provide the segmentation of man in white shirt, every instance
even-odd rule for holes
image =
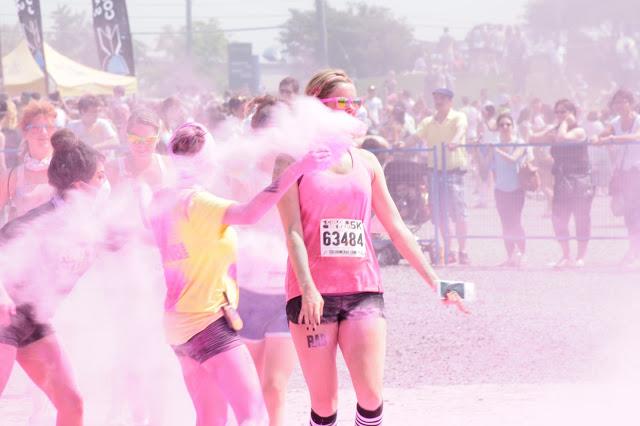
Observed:
[[[118,136],[114,126],[110,121],[98,117],[100,103],[98,98],[93,95],[83,95],[78,102],[78,108],[80,115],[80,119],[68,122],[67,128],[74,132],[79,139],[96,149],[101,150],[118,147],[119,143]]]

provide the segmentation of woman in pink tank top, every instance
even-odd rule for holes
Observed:
[[[434,290],[438,279],[425,258],[413,235],[404,224],[387,188],[382,168],[374,155],[364,150],[350,148],[327,170],[302,177],[281,200],[279,208],[287,240],[289,255],[287,278],[287,312],[291,333],[311,397],[311,425],[335,425],[337,421],[337,390],[336,351],[339,346],[351,375],[357,398],[356,425],[382,425],[382,395],[386,329],[380,272],[369,231],[372,212],[380,219],[400,253]],[[306,89],[306,95],[316,97],[330,108],[354,115],[361,104],[352,81],[343,71],[329,69],[314,75]],[[288,164],[288,159],[278,158],[275,175]]]

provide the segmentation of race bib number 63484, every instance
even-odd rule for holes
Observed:
[[[321,257],[357,257],[362,258],[366,256],[365,232],[363,224],[361,220],[349,219],[322,219],[320,224],[321,252]]]

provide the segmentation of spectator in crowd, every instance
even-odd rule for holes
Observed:
[[[496,109],[492,103],[487,102],[482,111],[482,116],[477,128],[478,130],[477,148],[473,149],[472,154],[475,165],[476,178],[475,182],[477,185],[475,190],[478,195],[478,203],[473,207],[480,208],[485,208],[489,205],[492,182],[491,166],[492,160],[492,150],[490,145],[495,143],[497,138]]]
[[[612,171],[610,155],[606,147],[598,146],[589,146],[589,152],[593,169],[594,184],[599,192],[604,193],[608,185]],[[587,115],[587,119],[583,125],[589,141],[596,141],[606,128],[600,119],[598,111],[592,110]]]
[[[517,134],[512,116],[507,113],[503,113],[496,119],[499,132],[498,143],[508,147],[497,147],[493,149],[493,169],[495,176],[495,200],[502,227],[505,247],[507,252],[507,259],[501,266],[521,266],[525,250],[525,233],[522,224],[522,215],[525,199],[525,193],[519,182],[518,172],[520,167],[528,157],[527,149],[521,146],[524,142]]]
[[[112,103],[110,113],[111,120],[116,129],[117,134],[120,145],[126,146],[127,140],[127,124],[131,113],[128,104],[124,103],[118,103],[113,105]]]
[[[228,103],[228,110],[230,115],[240,121],[242,121],[246,118],[246,114],[245,107],[247,103],[247,99],[242,96],[235,96],[230,99]]]
[[[443,205],[432,205],[432,210],[438,217],[443,239],[447,239],[452,233],[448,231],[450,219],[455,223],[456,233],[458,240],[458,256],[451,250],[445,254],[448,263],[458,262],[464,265],[471,263],[466,248],[467,223],[466,218],[466,205],[464,193],[464,178],[468,165],[468,159],[466,150],[457,146],[465,143],[467,128],[466,116],[461,112],[452,109],[454,93],[450,89],[442,88],[433,91],[433,98],[436,111],[435,115],[427,118],[419,124],[416,134],[419,140],[424,143],[430,148],[434,148],[440,153],[445,152],[445,161],[439,161],[437,175],[431,185],[431,189],[438,185],[438,193],[447,195],[446,211]],[[445,241],[445,247],[451,248],[450,241]],[[446,176],[443,172],[443,163],[446,164]],[[433,198],[429,197],[432,203]]]
[[[0,135],[0,175],[4,174],[6,170],[5,150],[6,148],[6,138],[3,132]],[[0,124],[4,119],[7,112],[7,104],[5,100],[0,100]]]
[[[13,219],[46,202],[53,196],[54,191],[48,182],[47,171],[53,152],[51,137],[56,130],[55,123],[56,114],[53,105],[45,101],[33,101],[24,110],[20,124],[26,143],[26,150],[20,155],[19,165],[12,167],[5,172],[0,179],[0,209],[9,206],[9,220]]]
[[[293,77],[289,76],[281,80],[279,84],[279,98],[283,101],[289,103],[297,96],[299,95],[299,84],[298,80]]]
[[[462,102],[463,106],[461,110],[466,116],[468,125],[466,138],[468,143],[472,143],[478,140],[478,130],[482,116],[479,110],[473,105],[471,103],[469,98],[465,96],[462,98]]]
[[[133,111],[126,126],[128,153],[107,164],[106,170],[110,182],[117,186],[125,182],[131,187],[133,183],[142,183],[152,190],[157,190],[168,182],[168,172],[169,168],[166,157],[156,153],[160,133],[161,121],[155,112],[149,109],[142,107]]]
[[[6,169],[10,169],[16,166],[19,161],[19,150],[22,137],[18,124],[18,120],[16,104],[11,99],[7,98],[0,101],[0,123],[1,131],[4,137],[4,149],[8,151],[5,152],[4,161]]]
[[[80,116],[80,120],[73,120],[69,122],[67,128],[73,132],[78,138],[92,147],[99,150],[112,149],[119,146],[119,139],[116,130],[111,122],[104,118],[99,118],[100,102],[96,96],[92,95],[83,95],[78,102],[78,109]]]
[[[583,267],[591,232],[591,208],[594,196],[594,189],[591,166],[589,157],[586,132],[577,122],[577,107],[568,100],[562,99],[555,104],[557,123],[544,131],[533,135],[530,140],[534,143],[552,143],[551,154],[553,161],[552,173],[554,177],[554,181],[552,205],[552,221],[555,233],[562,250],[562,258],[552,265],[556,268],[562,268],[570,266]],[[573,215],[576,227],[576,238],[578,242],[578,249],[575,263],[573,263],[570,250],[570,240],[569,223]]]
[[[49,102],[55,107],[56,113],[56,127],[60,129],[66,127],[69,120],[69,112],[67,107],[64,101],[61,96],[59,90],[49,94]]]
[[[392,146],[397,147],[404,147],[409,140],[416,132],[414,119],[407,113],[403,103],[397,103],[393,108],[389,115],[388,120],[383,130],[383,136],[391,142]]]
[[[371,124],[374,129],[378,129],[381,124],[383,109],[383,102],[377,95],[375,86],[371,85],[368,89],[367,97],[364,105],[367,110],[368,114]]]
[[[160,138],[160,143],[157,150],[161,153],[166,153],[168,144],[174,130],[184,123],[188,121],[188,114],[182,102],[176,97],[172,96],[163,100],[160,106],[159,115],[162,122],[162,128]]]
[[[126,102],[125,94],[126,96],[125,88],[121,86],[114,86],[112,93],[113,91],[112,103],[117,104],[127,103]]]
[[[615,142],[624,144],[614,148],[617,152],[616,167],[619,171],[618,181],[621,183],[621,187],[617,189],[620,193],[623,203],[623,212],[630,239],[630,245],[629,250],[623,260],[623,264],[637,267],[640,263],[640,120],[640,114],[634,110],[634,97],[632,93],[626,90],[618,90],[614,95],[610,103],[611,108],[617,115],[610,123],[599,139],[600,142]]]

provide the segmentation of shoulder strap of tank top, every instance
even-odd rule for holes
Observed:
[[[122,156],[117,158],[118,170],[120,176],[123,177],[128,177],[129,175],[128,171],[127,171],[125,162],[125,158],[126,157]]]
[[[366,161],[361,158],[356,148],[349,148],[348,151],[352,159],[352,163],[353,171],[357,168],[362,167],[369,174],[372,179],[373,177],[373,171],[369,166]]]
[[[157,155],[156,157],[158,161],[158,165],[161,173],[164,179],[167,169],[164,158],[162,155]]]

